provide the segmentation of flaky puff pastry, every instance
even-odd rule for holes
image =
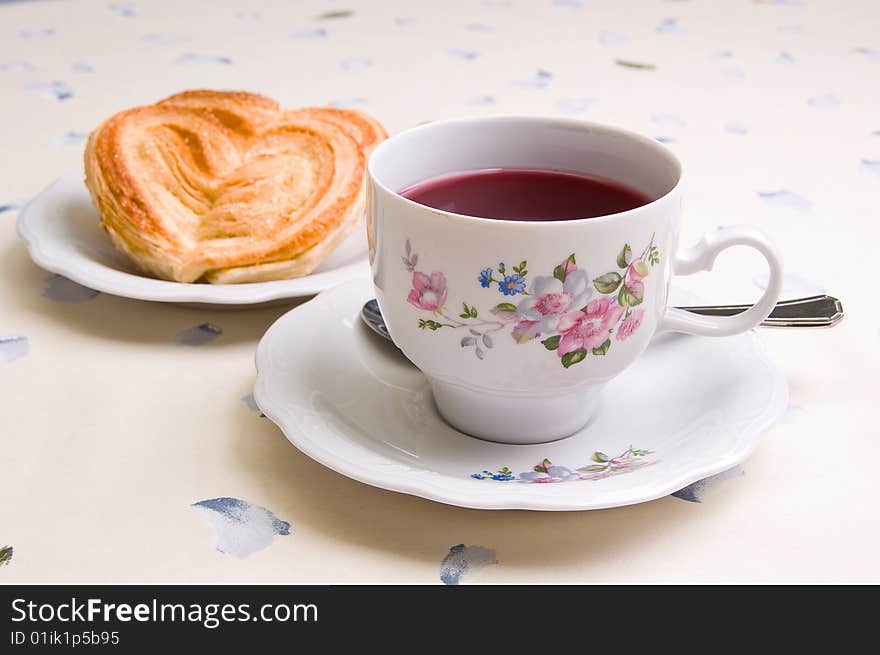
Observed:
[[[177,282],[243,283],[300,277],[311,272],[354,228],[363,213],[365,158],[387,134],[378,122],[359,111],[328,108],[313,108],[285,111],[269,98],[244,92],[186,91],[152,105],[123,111],[106,120],[90,135],[85,152],[85,181],[112,242],[146,273]]]

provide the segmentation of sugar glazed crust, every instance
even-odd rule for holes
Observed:
[[[357,110],[326,108],[282,110],[273,99],[245,92],[186,91],[152,105],[121,111],[103,122],[90,136],[85,151],[85,182],[113,244],[147,274],[177,282],[241,283],[293,278],[310,274],[355,227],[363,212],[366,156],[388,135],[376,120]]]

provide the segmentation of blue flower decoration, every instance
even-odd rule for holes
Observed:
[[[502,294],[510,296],[525,292],[526,282],[525,278],[517,274],[512,274],[505,277],[499,284],[499,289]]]
[[[479,277],[479,281],[480,285],[484,288],[489,288],[492,280],[492,276],[493,272],[492,268],[486,268],[481,271]]]
[[[478,473],[475,473],[470,475],[470,477],[475,479],[480,480],[484,479],[484,476]]]
[[[508,481],[513,480],[516,476],[509,474],[499,473],[492,475],[492,480],[501,481]]]

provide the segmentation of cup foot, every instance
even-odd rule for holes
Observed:
[[[592,385],[569,391],[543,395],[524,393],[500,393],[492,391],[479,391],[431,378],[429,382],[440,414],[451,426],[468,435],[493,442],[522,445],[546,443],[570,436],[584,427],[595,413],[602,385]]]

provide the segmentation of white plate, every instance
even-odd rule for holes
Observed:
[[[357,318],[362,305],[373,293],[369,280],[357,280],[320,294],[316,299],[285,314],[265,333],[256,353],[257,378],[254,397],[263,413],[281,427],[288,439],[305,454],[342,474],[368,484],[463,507],[489,509],[570,510],[600,509],[642,502],[665,496],[701,479],[733,467],[748,456],[764,430],[787,408],[788,389],[782,372],[767,358],[755,332],[720,339],[674,336],[657,339],[640,359],[605,388],[599,413],[592,423],[574,436],[549,444],[522,446],[486,442],[465,435],[448,426],[437,413],[425,378],[393,345],[370,332]],[[504,466],[511,470],[514,480],[473,479],[485,470],[497,474]],[[548,474],[532,470],[546,459],[552,463]],[[603,461],[597,451],[613,458],[631,452],[616,463]],[[530,477],[559,479],[546,484],[523,480]],[[637,456],[628,449],[651,452]]]
[[[26,242],[31,257],[39,266],[101,292],[137,299],[168,302],[246,305],[281,299],[309,296],[358,276],[368,275],[365,232],[362,225],[349,237],[310,275],[297,279],[230,285],[188,284],[166,281],[143,276],[113,246],[100,225],[99,215],[92,203],[81,174],[68,174],[58,179],[23,208],[18,219],[18,232]]]

